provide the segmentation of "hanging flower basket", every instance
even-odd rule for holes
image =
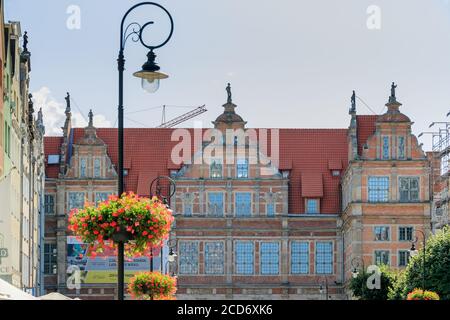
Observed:
[[[88,252],[89,256],[94,256],[98,253],[102,253],[107,245],[113,249],[116,242],[121,241],[125,242],[125,254],[128,256],[138,256],[148,254],[152,248],[163,245],[163,241],[167,239],[170,231],[171,225],[174,219],[171,210],[155,197],[151,199],[138,196],[132,193],[128,193],[119,198],[116,196],[110,196],[108,200],[99,204],[97,207],[87,205],[83,210],[74,210],[70,213],[69,222],[69,229],[75,235],[80,237],[82,241],[90,246]]]
[[[140,300],[175,300],[174,295],[176,291],[176,278],[168,275],[164,275],[159,272],[147,272],[145,273],[140,273],[134,276],[130,281],[128,287],[128,291],[133,299]]]
[[[432,291],[424,291],[421,289],[415,289],[407,295],[407,300],[440,300],[440,298],[438,294]]]

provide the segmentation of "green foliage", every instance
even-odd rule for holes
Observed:
[[[356,278],[352,278],[350,284],[350,288],[353,293],[353,295],[357,297],[361,300],[387,300],[389,292],[391,291],[396,279],[396,274],[389,269],[388,267],[383,265],[384,266],[380,266],[380,285],[379,289],[370,289],[366,282],[371,282],[376,273],[360,272]]]
[[[425,289],[438,293],[442,300],[450,300],[450,229],[447,227],[435,235],[427,239],[426,248],[426,253],[422,248],[416,256],[411,258],[409,263],[405,271],[405,278],[404,289],[402,293],[403,300],[405,299],[407,294],[417,288],[423,289],[422,278],[424,268],[423,267],[423,258],[425,254]]]

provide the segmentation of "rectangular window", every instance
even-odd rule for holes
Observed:
[[[410,252],[407,250],[403,250],[399,251],[398,261],[398,265],[399,267],[403,267],[407,266],[410,258]]]
[[[331,242],[316,242],[316,274],[333,274],[333,243]]]
[[[241,192],[235,194],[235,208],[236,216],[239,217],[249,217],[252,215],[251,210],[251,193],[247,192]]]
[[[390,256],[389,251],[385,250],[376,250],[375,253],[375,263],[376,265],[380,265],[384,264],[385,265],[389,265],[390,263]]]
[[[224,199],[224,194],[222,193],[208,193],[208,214],[212,216],[223,216],[224,212],[224,205],[223,207]]]
[[[80,177],[86,177],[87,165],[87,160],[85,158],[81,158],[80,161]]]
[[[198,274],[198,242],[180,242],[180,250],[179,254],[180,254],[179,260],[180,268],[180,274]]]
[[[191,215],[192,217],[193,206],[194,205],[190,204],[185,203],[184,206],[184,216],[190,217]]]
[[[224,274],[224,242],[205,242],[205,274]]]
[[[419,178],[417,177],[401,177],[399,178],[400,200],[402,202],[414,202],[419,201]]]
[[[272,203],[268,203],[266,206],[266,212],[268,217],[274,217],[275,215],[275,205]]]
[[[45,214],[50,215],[51,215],[55,214],[54,203],[55,196],[53,195],[45,195],[44,198],[44,210]]]
[[[292,242],[291,247],[291,274],[309,274],[309,242]]]
[[[85,198],[85,194],[82,192],[69,192],[69,207],[68,209],[69,211],[73,209],[82,209],[84,208]]]
[[[254,244],[251,242],[236,242],[235,255],[235,268],[237,269],[234,271],[238,274],[254,274],[253,268],[254,264]]]
[[[373,176],[368,178],[368,201],[371,202],[388,202],[389,200],[389,177],[375,177]]]
[[[110,192],[98,192],[96,193],[95,194],[95,201],[96,205],[97,205],[102,202],[105,202],[112,193]]]
[[[306,213],[313,214],[315,214],[319,213],[318,206],[318,200],[314,199],[307,199],[306,204]]]
[[[248,161],[247,159],[238,159],[237,162],[237,178],[248,178],[249,174],[248,173],[249,170]]]
[[[56,244],[51,244],[48,243],[44,244],[44,274],[50,275],[57,274],[57,248]]]
[[[390,228],[386,226],[378,226],[374,227],[374,240],[377,241],[389,241],[390,239]]]
[[[261,257],[260,258],[261,263],[260,267],[261,269],[261,274],[269,275],[270,274],[279,274],[279,242],[262,242],[261,244],[260,253]]]
[[[398,137],[398,159],[405,159],[405,137]]]
[[[399,227],[399,241],[409,241],[409,242],[413,240],[413,227]]]
[[[222,162],[221,164],[220,160],[213,160],[210,166],[210,178],[217,179],[223,178],[222,177],[222,173],[223,169],[222,168]]]
[[[97,158],[94,161],[94,176],[95,178],[99,178],[101,175],[101,159]]]
[[[383,143],[382,144],[382,159],[385,160],[389,159],[389,137],[385,136],[382,139]]]

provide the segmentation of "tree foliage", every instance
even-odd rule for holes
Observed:
[[[388,295],[394,284],[396,280],[396,274],[387,268],[389,267],[383,265],[379,267],[380,274],[379,275],[379,284],[380,284],[378,288],[371,288],[370,283],[374,284],[373,280],[377,276],[374,271],[372,274],[366,271],[360,272],[356,278],[352,278],[350,285],[350,289],[353,293],[353,295],[361,300],[388,300]]]
[[[442,300],[450,300],[450,228],[446,227],[428,239],[426,243],[426,252],[422,248],[416,256],[412,257],[405,271],[403,289],[398,292],[404,300],[408,293],[417,288],[429,290],[437,292]],[[424,271],[423,264],[423,258],[425,254],[425,288],[423,288],[422,277]]]

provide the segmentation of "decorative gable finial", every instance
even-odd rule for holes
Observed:
[[[93,114],[92,109],[91,109],[88,116],[89,116],[89,123],[88,125],[89,127],[93,127]]]
[[[66,109],[65,111],[66,115],[71,112],[70,98],[70,94],[71,93],[67,92],[67,96],[65,97],[66,103]]]
[[[228,96],[227,103],[230,103],[228,104],[232,103],[232,98],[231,85],[229,82],[226,89]]]
[[[392,103],[397,102],[396,97],[396,91],[397,85],[393,82],[392,81],[391,90],[391,94],[389,98],[389,103]]]
[[[24,33],[23,39],[24,37],[23,44],[23,50],[24,52],[28,52],[28,46],[27,48],[28,44],[28,34],[26,30]]]
[[[351,99],[351,105],[350,112],[348,113],[352,114],[356,113],[356,93],[354,89],[353,92]]]

